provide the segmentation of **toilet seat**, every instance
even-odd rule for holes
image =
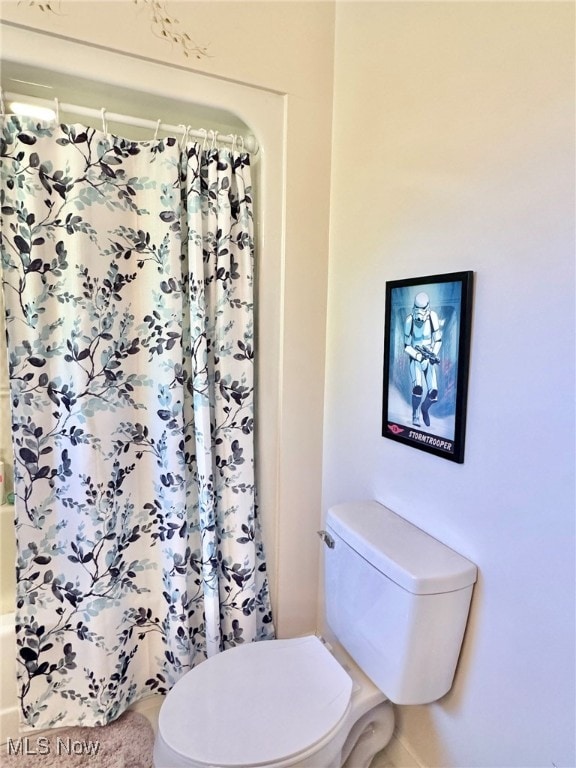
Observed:
[[[327,735],[338,726],[349,710],[353,684],[349,676],[316,636],[295,639],[264,641],[236,647],[210,658],[183,676],[168,694],[159,714],[159,734],[166,749],[181,758],[184,765],[235,768],[240,766],[273,765],[289,761],[325,742]]]

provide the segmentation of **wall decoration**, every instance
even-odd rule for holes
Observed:
[[[168,12],[165,0],[132,0],[134,5],[145,8],[149,12],[153,34],[161,39],[179,46],[185,57],[193,56],[198,60],[209,56],[207,47],[199,45],[191,38],[189,34],[180,28],[180,21]],[[57,0],[45,2],[41,0],[27,0],[26,5],[36,8],[40,11],[60,15],[61,0]]]
[[[473,284],[473,271],[461,272],[386,282],[383,406],[382,435],[388,438],[459,463],[464,461],[464,450]]]

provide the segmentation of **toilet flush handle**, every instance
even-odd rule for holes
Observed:
[[[317,531],[319,536],[326,545],[332,550],[335,546],[335,542],[332,536],[328,532],[324,530]]]

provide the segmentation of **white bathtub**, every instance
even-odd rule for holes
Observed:
[[[15,634],[15,594],[16,590],[15,567],[16,545],[14,522],[14,507],[0,504],[0,683],[0,755],[4,749],[3,745],[10,739],[16,739],[20,736],[16,675],[16,662],[17,654]],[[162,699],[158,696],[150,696],[134,704],[131,708],[145,715],[156,730],[158,713]]]
[[[13,613],[0,615],[0,745],[4,744],[8,738],[16,738],[19,732],[18,721],[17,691],[16,680],[16,648],[14,624],[15,617]]]
[[[14,623],[15,619],[15,613],[0,615],[0,756],[4,751],[6,742],[10,739],[17,739],[20,735],[16,675],[16,648]],[[163,698],[159,696],[150,696],[134,704],[130,708],[146,716],[156,732],[158,715]]]
[[[14,507],[9,505],[0,505],[0,616],[15,611],[15,570],[16,542],[14,522]]]
[[[9,738],[14,739],[20,736],[16,675],[16,662],[17,654],[15,634],[15,594],[16,590],[15,569],[16,543],[14,523],[14,506],[0,505],[0,676],[0,755],[3,751],[3,746]],[[150,696],[134,704],[131,708],[145,715],[156,730],[158,713],[162,699],[158,696]]]
[[[7,739],[18,735],[18,717],[16,675],[16,649],[14,625],[15,621],[14,611],[15,607],[15,546],[14,507],[0,504],[0,667],[0,745],[5,743]]]

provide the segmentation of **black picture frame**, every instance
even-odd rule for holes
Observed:
[[[382,435],[387,438],[458,463],[464,463],[464,454],[473,293],[473,271],[465,271],[391,281],[386,284]]]

